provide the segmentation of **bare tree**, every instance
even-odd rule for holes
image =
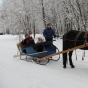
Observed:
[[[45,28],[47,23],[51,23],[53,27],[59,35],[63,35],[65,32],[73,29],[76,30],[82,30],[86,31],[88,27],[88,10],[88,0],[36,0],[36,3],[35,0],[4,0],[3,7],[3,9],[1,13],[2,24],[7,24],[4,27],[5,30],[9,29],[11,32],[12,33],[18,33],[23,31],[25,33],[29,32],[27,31],[31,31],[35,34],[36,33],[42,33],[43,29]]]

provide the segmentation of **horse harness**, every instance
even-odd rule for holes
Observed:
[[[84,41],[86,43],[84,43],[86,47],[87,36],[87,32],[85,32],[84,36],[85,40],[77,40],[80,35],[81,35],[82,31],[80,31],[77,35],[74,40],[66,39],[66,35],[69,31],[65,34],[64,40],[63,38],[64,41],[68,40],[69,41],[73,41],[75,44],[76,46],[76,41]]]
[[[69,31],[65,34],[65,36],[64,41],[68,40],[69,41],[73,41],[75,44],[76,47],[76,41],[84,41],[85,46],[86,46],[87,36],[87,32],[85,32],[84,36],[85,40],[77,40],[80,35],[81,35],[82,31],[79,32],[75,38],[75,40],[66,39],[66,35]],[[85,49],[82,57],[82,60],[84,60],[85,54]],[[77,61],[77,56],[76,51],[75,49],[76,59]]]

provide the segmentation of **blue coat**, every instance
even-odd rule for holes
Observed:
[[[55,38],[56,34],[54,30],[55,29],[50,28],[52,29],[45,28],[47,29],[44,29],[43,34],[44,37],[50,39],[54,38],[52,37],[54,36]]]

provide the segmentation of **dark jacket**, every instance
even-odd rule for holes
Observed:
[[[31,39],[27,38],[23,40],[22,43],[23,45],[28,46],[34,45],[35,43],[33,39]]]
[[[55,33],[54,29],[51,28],[51,29],[46,28],[45,30],[44,28],[43,35],[46,39],[52,39],[54,35],[55,38],[56,37],[56,33]]]

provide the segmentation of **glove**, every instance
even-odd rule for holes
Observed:
[[[56,35],[54,35],[54,38],[56,38]]]

